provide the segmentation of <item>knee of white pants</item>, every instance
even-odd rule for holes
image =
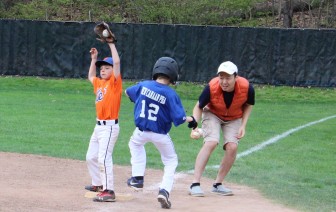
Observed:
[[[168,166],[172,168],[176,169],[176,168],[178,165],[178,161],[177,157],[174,158],[169,161],[166,161],[164,162],[165,166]]]
[[[87,154],[86,157],[86,162],[89,163],[93,163],[91,162],[97,161],[97,157],[92,155]]]
[[[98,158],[98,162],[99,166],[109,167],[113,165],[112,157],[108,158],[104,159],[106,158]]]

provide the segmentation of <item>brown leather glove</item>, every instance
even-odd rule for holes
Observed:
[[[107,23],[103,22],[102,22],[98,24],[94,27],[94,31],[99,37],[100,38],[95,38],[98,40],[104,43],[104,42],[109,43],[116,43],[117,41],[116,37],[115,36],[110,29],[109,25]],[[107,34],[103,34],[104,30],[107,30]]]

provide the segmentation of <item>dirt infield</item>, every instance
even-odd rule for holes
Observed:
[[[157,201],[158,184],[162,176],[162,171],[158,170],[147,170],[145,178],[145,189],[141,192],[135,192],[126,186],[126,181],[131,173],[130,167],[114,166],[115,178],[115,190],[117,197],[117,201],[112,203],[101,203],[93,202],[84,188],[86,184],[90,183],[90,179],[85,162],[76,160],[61,159],[41,156],[0,152],[0,165],[1,169],[0,176],[0,184],[1,188],[0,197],[0,211],[83,211],[144,211],[148,212],[161,210],[160,204]],[[203,179],[202,186],[206,193],[206,197],[193,197],[189,196],[187,191],[192,178],[192,175],[177,173],[173,190],[171,193],[172,211],[241,211],[258,212],[262,211],[283,212],[295,211],[265,198],[257,191],[248,187],[232,184],[225,184],[232,189],[235,195],[227,197],[220,196],[210,193],[210,187],[213,181],[209,179]]]

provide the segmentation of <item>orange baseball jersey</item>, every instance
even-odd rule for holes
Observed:
[[[96,113],[97,119],[102,120],[113,120],[118,119],[119,112],[120,108],[122,92],[122,79],[120,74],[118,77],[119,78],[115,78],[113,74],[109,80],[104,80],[97,77],[96,76],[93,80],[94,93],[96,94],[96,98],[95,102],[96,106]]]

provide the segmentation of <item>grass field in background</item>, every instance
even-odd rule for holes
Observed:
[[[85,79],[50,79],[34,77],[0,77],[0,151],[37,154],[65,158],[84,160],[89,140],[95,124],[95,117],[94,96],[91,84]],[[261,150],[244,157],[237,159],[226,181],[248,185],[261,191],[265,196],[283,204],[304,211],[336,211],[336,166],[335,162],[336,148],[336,117],[323,122],[304,128]],[[314,88],[280,87],[255,85],[256,95],[256,103],[248,123],[246,136],[240,141],[239,152],[242,152],[289,130],[323,118],[336,115],[336,88]],[[133,118],[133,104],[124,94],[119,118],[121,130],[113,155],[114,163],[121,165],[130,165],[130,155],[128,147],[128,141],[134,129]],[[178,172],[185,172],[193,169],[195,158],[202,144],[202,140],[193,140],[189,138],[190,131],[186,124],[178,127],[173,127],[170,134],[174,141],[179,158]],[[183,82],[174,87],[180,96],[189,116],[192,110],[204,86],[200,84]],[[146,147],[148,160],[148,167],[162,169],[158,151],[149,143]],[[209,167],[218,165],[223,155],[223,151],[220,145],[213,154],[208,163]],[[209,168],[204,175],[213,179],[216,175],[216,169]],[[124,89],[136,82],[124,81]]]

